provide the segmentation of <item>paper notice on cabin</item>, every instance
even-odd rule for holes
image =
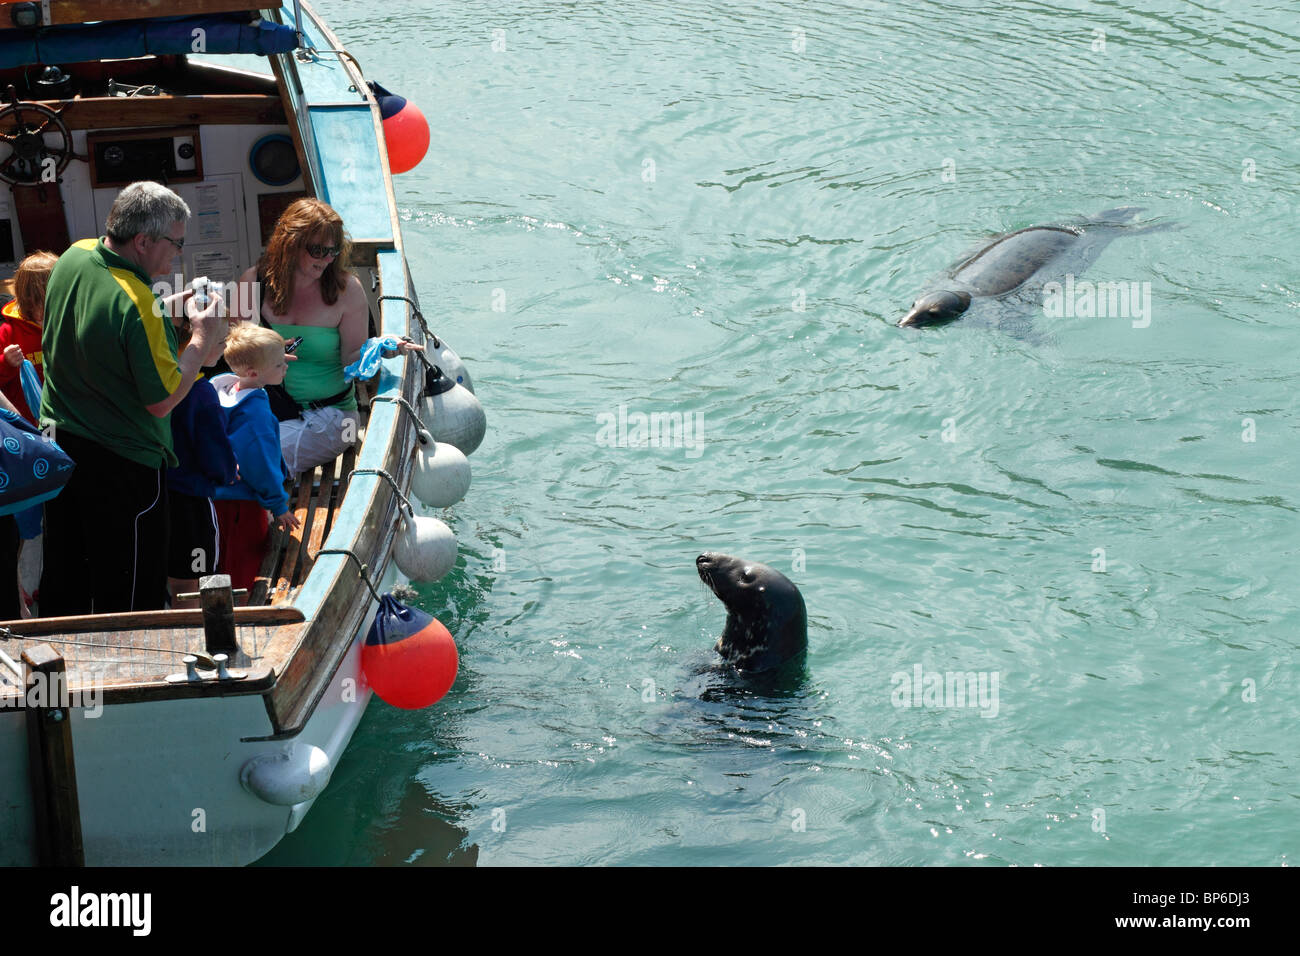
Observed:
[[[197,207],[198,241],[203,242],[219,242],[233,240],[233,236],[227,234],[227,219],[222,201],[222,191],[219,184],[203,184],[196,187]]]
[[[211,250],[195,250],[193,257],[195,276],[207,276],[211,281],[224,282],[232,281],[236,278],[234,257],[229,251],[218,249]]]

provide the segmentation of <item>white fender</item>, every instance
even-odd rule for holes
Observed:
[[[434,582],[445,576],[455,564],[458,553],[458,545],[450,528],[439,519],[404,515],[397,534],[393,554],[400,571],[411,581]]]
[[[318,746],[291,743],[278,752],[259,754],[246,761],[240,771],[240,781],[245,790],[267,803],[279,806],[292,806],[313,799],[321,793],[328,783],[332,772],[331,762],[327,753]]]
[[[434,338],[440,343],[440,347],[435,350],[430,342],[426,347],[431,362],[443,370],[444,374],[472,393],[474,392],[473,384],[467,369],[462,360],[439,335]]]
[[[423,400],[420,415],[421,420],[436,441],[453,445],[466,455],[473,453],[481,443],[486,432],[486,418],[483,408],[474,395],[444,375],[426,386],[426,396]]]
[[[464,498],[470,486],[471,470],[467,459],[461,451],[452,444],[435,442],[425,429],[420,429],[415,454],[415,466],[411,483],[411,490],[422,503],[434,508],[449,507]]]

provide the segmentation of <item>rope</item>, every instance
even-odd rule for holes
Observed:
[[[350,484],[352,476],[359,474],[370,474],[377,475],[385,479],[392,487],[395,494],[405,506],[410,517],[416,517],[416,511],[403,493],[395,479],[387,472],[381,469],[365,468],[358,468],[349,473],[348,480]]]
[[[342,554],[347,556],[353,560],[358,566],[359,570],[359,574],[361,578],[374,597],[376,601],[380,601],[381,597],[375,589],[370,580],[368,572],[368,567],[365,563],[361,561],[355,553],[349,549],[322,549],[317,552],[316,557],[326,554]]]
[[[428,432],[415,409],[405,397],[400,396],[379,396],[373,399],[373,402],[393,402],[406,410],[412,418],[415,424],[417,438],[422,444],[426,444],[423,437]]]

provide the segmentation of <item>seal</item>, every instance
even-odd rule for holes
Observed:
[[[994,300],[1000,305],[1019,299],[1026,306],[1048,281],[1065,274],[1082,275],[1110,241],[1125,232],[1132,234],[1169,227],[1162,225],[1134,226],[1126,225],[1141,209],[1129,206],[1110,209],[1071,224],[1038,225],[998,236],[947,270],[914,303],[910,311],[896,323],[899,327],[916,328],[950,322],[968,313],[979,300]],[[997,314],[998,308],[988,308],[989,314]]]
[[[726,555],[709,552],[696,557],[698,575],[726,608],[728,613],[726,624],[715,648],[726,661],[742,673],[754,673],[772,670],[804,654],[807,647],[807,620],[804,600],[797,587],[784,575],[765,565]]]

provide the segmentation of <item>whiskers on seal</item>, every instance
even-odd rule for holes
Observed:
[[[710,552],[696,558],[697,571],[702,581],[725,606],[728,613],[726,624],[715,648],[724,659],[741,673],[759,673],[773,670],[803,655],[807,647],[807,620],[805,604],[797,587],[784,575],[765,565],[727,555]]]

